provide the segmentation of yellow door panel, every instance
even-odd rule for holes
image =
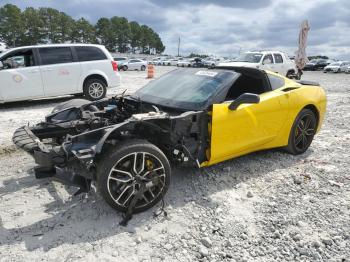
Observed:
[[[260,102],[257,104],[242,104],[235,110],[228,110],[229,103],[213,104],[212,119],[211,138],[210,161],[205,165],[210,165],[231,158],[268,147],[274,140],[282,128],[288,116],[288,94],[281,91],[273,91],[260,95]]]

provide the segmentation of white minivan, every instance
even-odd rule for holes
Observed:
[[[120,76],[118,72],[118,66],[104,46],[99,45],[81,44],[58,44],[56,45],[46,45],[30,46],[15,48],[0,54],[0,103],[64,95],[75,94],[83,94],[88,100],[98,100],[106,96],[107,87],[117,87],[120,83]]]

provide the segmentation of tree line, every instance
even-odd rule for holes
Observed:
[[[15,5],[7,4],[0,8],[0,41],[5,42],[9,47],[50,43],[92,43],[105,45],[109,51],[128,52],[138,52],[146,54],[155,53],[162,53],[165,48],[158,34],[151,28],[146,25],[141,25],[134,21],[130,22],[124,17],[100,18],[94,26],[84,18],[74,19],[65,13],[52,8],[36,8],[28,7],[23,11]]]

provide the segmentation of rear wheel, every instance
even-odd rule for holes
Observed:
[[[124,65],[123,68],[124,71],[127,71],[128,70],[128,66]]]
[[[133,213],[141,212],[150,208],[160,201],[166,192],[170,183],[171,171],[170,165],[168,160],[162,151],[154,145],[144,140],[129,140],[118,145],[118,147],[110,150],[102,155],[100,163],[98,165],[97,180],[100,193],[107,203],[112,207],[117,210],[125,212],[136,193],[141,188],[142,179],[146,179],[153,182],[146,182],[147,190],[142,194],[140,199],[136,203]]]
[[[143,65],[141,67],[141,71],[145,71],[146,67],[147,66]]]
[[[107,90],[107,86],[105,82],[100,79],[96,79],[90,79],[85,82],[84,87],[84,96],[89,100],[93,101],[101,99],[105,97]]]
[[[317,126],[317,120],[314,112],[309,109],[303,109],[298,115],[295,120],[290,132],[288,146],[285,148],[288,153],[295,155],[301,154],[305,152],[309,147],[311,143],[316,132]]]
[[[287,78],[292,79],[294,75],[294,70],[292,71],[293,70],[289,70],[286,75]]]

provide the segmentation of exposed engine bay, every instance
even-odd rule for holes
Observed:
[[[198,165],[207,160],[209,114],[203,111],[184,111],[158,107],[138,100],[132,97],[122,95],[118,97],[91,102],[83,100],[72,100],[55,108],[51,114],[46,117],[45,121],[34,126],[27,126],[19,128],[13,136],[14,143],[32,155],[38,165],[35,169],[36,178],[55,177],[69,184],[81,187],[79,192],[87,192],[90,188],[91,181],[96,180],[96,168],[100,157],[105,150],[112,147],[118,147],[119,142],[130,139],[144,139],[160,148],[171,162],[178,164],[193,164]]]

